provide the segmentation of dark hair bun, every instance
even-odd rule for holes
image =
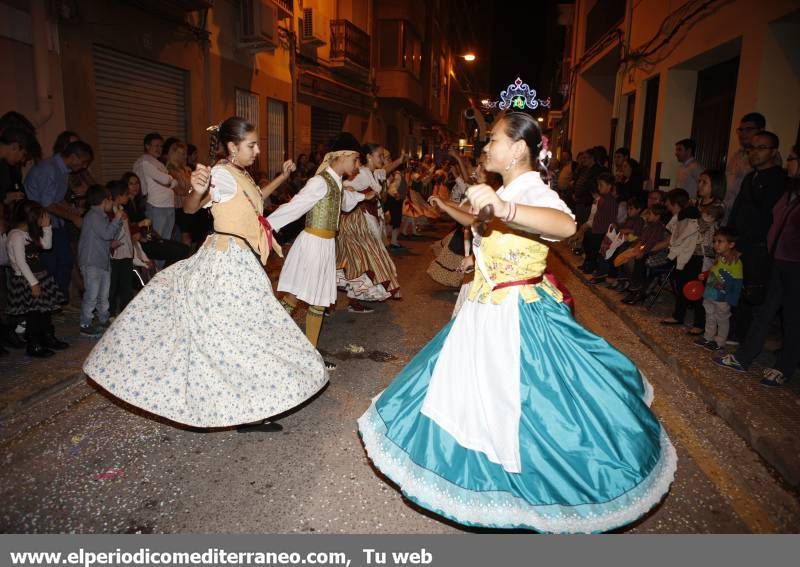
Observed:
[[[211,143],[212,153],[216,154],[217,160],[228,157],[228,151],[227,144],[231,142],[237,145],[246,139],[247,134],[256,130],[255,126],[242,117],[234,116],[222,122],[216,130],[217,132],[211,131]]]

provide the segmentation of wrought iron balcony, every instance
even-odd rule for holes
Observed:
[[[294,10],[294,0],[273,0],[278,7],[282,10],[285,16],[292,17]]]
[[[350,72],[368,72],[370,67],[370,36],[348,20],[342,19],[330,21],[331,31],[330,52],[331,66],[335,68]]]

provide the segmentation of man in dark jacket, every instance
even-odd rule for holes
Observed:
[[[768,252],[773,262],[763,304],[758,308],[745,340],[735,353],[713,359],[718,365],[738,371],[745,371],[761,351],[776,316],[782,311],[783,331],[783,344],[772,367],[765,368],[761,384],[768,387],[780,386],[790,379],[800,362],[800,178],[795,164],[795,170],[788,182],[788,189],[779,200],[773,211],[774,221],[768,233]],[[795,162],[797,159],[797,146],[793,150]]]
[[[773,221],[772,209],[786,188],[786,174],[780,166],[778,153],[779,139],[773,132],[762,131],[753,136],[751,143],[745,148],[753,170],[745,176],[729,217],[729,226],[737,230],[739,237],[737,247],[741,253],[744,271],[744,288],[743,299],[737,308],[734,322],[736,337],[741,341],[746,337],[752,318],[753,307],[758,306],[763,302],[770,269],[770,262],[767,243],[767,236]]]

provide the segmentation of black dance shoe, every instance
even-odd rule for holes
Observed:
[[[48,358],[54,355],[55,352],[37,343],[29,343],[26,348],[26,352],[28,356],[35,358]]]
[[[47,335],[42,342],[42,346],[48,349],[57,350],[63,350],[69,347],[69,343],[60,340],[53,335]]]
[[[273,421],[263,420],[265,421],[241,425],[236,427],[237,433],[278,432],[283,431],[283,427],[278,423]]]
[[[25,343],[14,330],[13,328],[5,328],[0,331],[0,343],[15,349],[20,349],[25,348],[26,344]]]

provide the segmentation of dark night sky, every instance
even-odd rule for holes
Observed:
[[[546,36],[548,19],[554,19],[557,15],[555,2],[543,0],[520,0],[516,2],[493,2],[493,12],[490,84],[492,99],[499,100],[499,93],[518,77],[546,96],[550,93],[542,92],[547,85],[541,84],[546,78],[541,77],[542,63],[546,56],[553,56],[554,47]],[[559,53],[554,55],[560,57],[560,48]]]

